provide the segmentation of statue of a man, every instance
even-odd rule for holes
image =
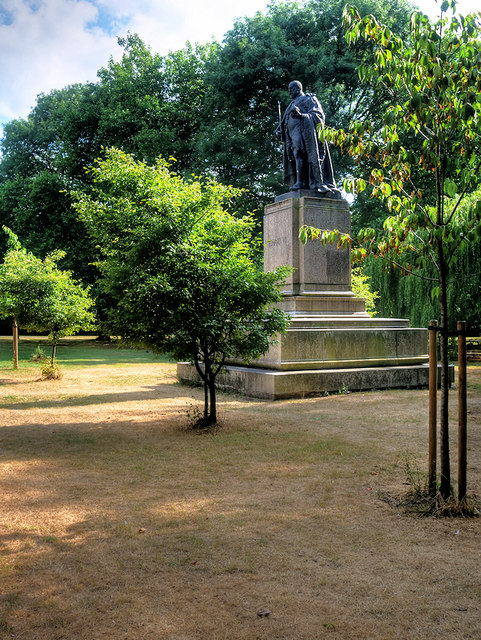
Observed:
[[[293,191],[304,189],[314,191],[327,197],[340,198],[340,192],[336,187],[330,155],[327,143],[323,144],[318,141],[316,126],[320,123],[324,127],[325,117],[320,103],[315,95],[303,92],[302,84],[298,81],[292,81],[288,88],[292,101],[287,108],[276,131],[282,138],[284,145],[284,180]]]

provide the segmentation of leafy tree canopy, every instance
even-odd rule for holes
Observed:
[[[106,68],[100,69],[98,82],[74,85],[38,97],[37,104],[26,120],[14,120],[6,125],[0,165],[0,220],[14,230],[23,240],[26,246],[42,257],[56,248],[66,250],[65,265],[86,281],[92,282],[95,276],[90,263],[96,260],[96,252],[72,208],[69,193],[73,189],[88,188],[90,176],[84,169],[93,163],[105,147],[116,145],[140,159],[153,163],[160,152],[166,157],[174,156],[181,168],[193,166],[196,155],[195,135],[199,128],[200,108],[204,95],[202,69],[213,45],[192,47],[188,45],[182,50],[163,57],[153,53],[135,34],[118,41],[125,51],[119,63],[111,59]]]
[[[72,278],[71,272],[58,269],[57,262],[65,255],[61,250],[48,255],[44,260],[39,259],[21,245],[16,235],[7,228],[3,227],[9,238],[9,248],[0,267],[0,316],[10,317],[23,329],[42,333],[47,332],[53,345],[52,365],[55,357],[55,347],[61,337],[93,328],[94,315],[91,309],[94,303],[85,287]]]
[[[90,170],[95,186],[91,194],[76,192],[76,208],[101,250],[100,268],[103,288],[114,303],[108,315],[107,326],[112,334],[131,344],[150,348],[155,352],[169,352],[174,358],[193,362],[204,382],[205,394],[204,421],[208,423],[216,422],[215,378],[227,359],[233,357],[247,360],[258,357],[266,351],[278,332],[286,327],[287,317],[278,309],[269,307],[280,298],[279,288],[286,275],[286,269],[264,274],[257,269],[254,261],[256,245],[252,240],[253,222],[251,217],[236,217],[222,209],[223,202],[238,195],[238,191],[211,180],[192,179],[186,180],[171,172],[167,163],[159,158],[154,165],[148,165],[119,150],[112,149]]]
[[[239,20],[226,35],[222,44],[188,45],[163,57],[151,51],[135,33],[118,40],[124,52],[119,61],[110,60],[98,73],[98,82],[69,86],[38,97],[37,103],[27,119],[15,120],[6,125],[0,164],[0,221],[10,227],[36,255],[43,257],[56,248],[65,250],[64,266],[89,283],[96,277],[90,264],[96,260],[95,248],[72,210],[69,191],[90,186],[91,174],[84,172],[107,147],[114,146],[151,165],[158,156],[176,159],[176,170],[186,176],[200,173],[244,189],[237,206],[242,211],[258,209],[258,219],[263,206],[283,189],[280,181],[282,152],[275,134],[278,100],[284,108],[288,100],[287,85],[295,77],[303,82],[306,90],[317,93],[326,111],[328,123],[342,127],[352,115],[381,114],[384,105],[366,85],[360,85],[357,70],[358,62],[369,58],[372,45],[360,41],[351,49],[345,43],[341,23],[343,0],[307,0],[303,2],[272,2],[265,16],[260,14]],[[409,4],[404,0],[363,0],[362,11],[379,10],[390,26],[404,33],[409,21]],[[338,156],[335,161],[338,178],[345,173],[350,163]]]
[[[261,207],[284,188],[281,181],[282,152],[274,132],[278,122],[278,101],[284,108],[289,100],[287,85],[294,79],[300,80],[307,91],[317,94],[326,113],[326,121],[335,126],[344,126],[351,117],[381,113],[383,102],[373,98],[373,91],[360,85],[357,68],[360,61],[369,59],[372,47],[364,42],[350,49],[345,42],[341,20],[344,0],[309,0],[305,2],[272,2],[265,16],[259,13],[252,17],[239,20],[226,35],[222,45],[206,64],[206,111],[210,117],[203,121],[199,137],[199,155],[204,164],[203,171],[212,171],[220,181],[247,189],[250,196],[250,207]],[[365,13],[378,9],[389,24],[402,33],[406,32],[409,21],[410,5],[403,0],[388,2],[363,0],[361,10]],[[338,176],[346,170],[346,162],[338,154],[334,161]]]
[[[0,316],[10,318],[24,328],[31,323],[44,312],[44,305],[51,293],[51,285],[44,276],[43,262],[22,247],[16,235],[7,228],[3,228],[8,237],[8,244],[9,248],[0,267]],[[48,258],[49,264],[60,258],[60,254],[56,253]]]
[[[384,203],[391,214],[385,221],[383,233],[379,234],[372,228],[360,229],[354,243],[353,257],[362,258],[371,253],[401,267],[405,273],[417,274],[433,281],[433,295],[439,296],[439,313],[441,324],[441,388],[441,493],[446,499],[450,490],[448,403],[449,374],[448,369],[448,284],[449,270],[459,254],[460,246],[481,240],[481,200],[474,201],[464,216],[460,214],[460,207],[469,192],[474,191],[478,183],[481,164],[481,42],[480,38],[481,14],[457,17],[455,1],[442,2],[440,19],[433,25],[422,12],[413,13],[411,24],[411,38],[407,42],[372,15],[362,17],[355,7],[346,6],[344,16],[347,42],[356,43],[361,37],[375,45],[374,61],[360,69],[360,77],[371,86],[388,92],[392,101],[384,113],[382,126],[368,120],[352,122],[347,130],[324,129],[319,136],[331,141],[360,164],[368,161],[374,165],[367,181],[359,177],[345,181],[345,188],[353,192],[370,188],[371,195]],[[303,237],[319,237],[326,242],[352,243],[353,239],[333,232],[303,229]],[[452,17],[444,15],[450,8]],[[425,270],[431,264],[431,274]]]

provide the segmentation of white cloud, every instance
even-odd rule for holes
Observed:
[[[133,3],[127,0],[3,0],[0,9],[0,22],[5,21],[0,27],[0,125],[16,117],[25,117],[35,104],[37,94],[78,82],[96,81],[96,70],[106,65],[110,55],[119,56],[121,52],[116,43],[116,36],[127,32],[138,33],[153,51],[163,54],[180,48],[188,41],[208,42],[214,36],[219,40],[232,25],[233,19],[241,15],[252,15],[257,10],[264,10],[269,0],[245,0],[241,6],[237,0],[143,0]]]
[[[37,10],[32,10],[25,0],[5,0],[2,7],[10,12],[12,23],[0,25],[0,113],[3,119],[26,115],[35,102],[36,95],[41,92],[48,92],[53,88],[60,88],[68,84],[94,79],[99,60],[106,60],[116,40],[97,29],[88,29],[88,25],[97,20],[97,9],[90,2],[70,0],[50,0],[40,3]]]
[[[153,2],[145,12],[137,12],[133,15],[129,25],[130,30],[137,33],[156,51],[162,53],[182,47],[186,41],[206,43],[213,38],[221,40],[226,31],[232,27],[235,18],[253,15],[257,10],[265,11],[269,0],[245,0],[241,3],[236,0],[185,0],[181,3],[177,0],[165,0],[157,3]]]

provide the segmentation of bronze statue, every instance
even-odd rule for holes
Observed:
[[[335,183],[331,159],[327,143],[320,143],[317,136],[317,127],[319,123],[324,127],[325,117],[320,103],[315,95],[303,92],[302,84],[298,81],[292,81],[288,88],[292,101],[285,111],[276,130],[276,134],[280,135],[284,144],[284,180],[290,187],[291,191],[309,190],[326,197],[340,198],[340,192]]]

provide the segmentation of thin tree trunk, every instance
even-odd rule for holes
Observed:
[[[205,378],[204,401],[204,414],[205,424],[207,425],[211,424],[212,403],[211,400],[211,382],[212,374],[211,365],[206,356],[204,361],[205,371]]]
[[[56,349],[56,342],[54,342],[52,346],[51,364],[52,368],[53,367],[55,363]]]
[[[429,423],[428,434],[429,438],[428,461],[428,485],[429,493],[433,495],[436,493],[437,441],[437,395],[438,391],[437,384],[437,363],[438,359],[437,346],[437,321],[433,320],[429,326],[429,408]]]
[[[199,357],[195,357],[194,360],[195,367],[199,376],[203,382],[204,396],[204,421],[208,422],[209,412],[209,388],[207,372],[207,366],[204,361],[204,367],[203,371],[198,358]]]
[[[209,378],[210,396],[210,409],[209,424],[212,425],[216,424],[217,420],[216,411],[216,397],[215,376],[211,373]]]
[[[15,318],[13,319],[12,328],[13,351],[13,368],[18,370],[18,325]]]
[[[466,377],[466,322],[462,321],[457,323],[458,337],[458,500],[461,501],[465,498],[467,487],[467,412]]]
[[[209,385],[207,377],[206,377],[204,381],[204,419],[207,424],[209,417]]]

